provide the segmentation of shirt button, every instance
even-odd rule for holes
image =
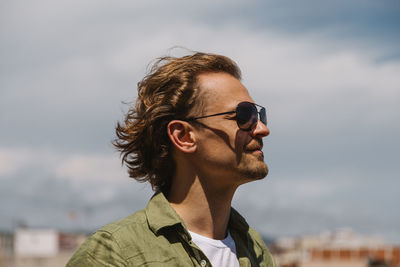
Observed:
[[[207,264],[208,263],[204,260],[200,260],[202,261],[200,263],[201,267],[205,267]]]

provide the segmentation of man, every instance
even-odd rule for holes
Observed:
[[[88,238],[69,262],[68,266],[270,266],[276,265],[261,238],[231,206],[232,197],[240,184],[264,178],[269,171],[263,159],[262,138],[270,134],[266,124],[265,108],[256,104],[240,81],[241,75],[238,66],[229,58],[215,54],[196,53],[181,58],[167,57],[158,59],[147,76],[138,85],[138,96],[135,106],[130,109],[123,123],[117,125],[115,145],[120,151],[130,176],[136,180],[149,182],[156,192],[145,209],[117,222],[107,225]]]

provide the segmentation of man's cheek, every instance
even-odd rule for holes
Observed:
[[[238,132],[237,130],[235,141],[235,147],[237,152],[243,151],[245,146],[251,141],[251,138],[250,138],[248,133],[240,130]]]

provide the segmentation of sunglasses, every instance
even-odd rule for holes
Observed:
[[[189,118],[185,121],[192,121],[209,117],[217,116],[236,113],[236,121],[239,128],[244,131],[249,131],[254,128],[258,121],[258,119],[265,125],[267,125],[266,111],[264,107],[250,102],[241,102],[235,107],[237,108],[233,111],[226,112],[209,115]],[[257,107],[260,108],[259,112]]]

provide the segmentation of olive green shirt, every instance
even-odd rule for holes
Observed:
[[[118,221],[105,226],[89,237],[68,262],[67,267],[84,266],[198,266],[203,267],[211,265],[204,253],[191,241],[191,237],[186,228],[185,224],[169,203],[162,193],[156,193],[149,202],[146,208]],[[254,266],[275,267],[272,256],[259,235],[254,229],[250,228],[244,219],[238,212],[232,208],[228,227],[236,246],[236,251],[240,266]]]

